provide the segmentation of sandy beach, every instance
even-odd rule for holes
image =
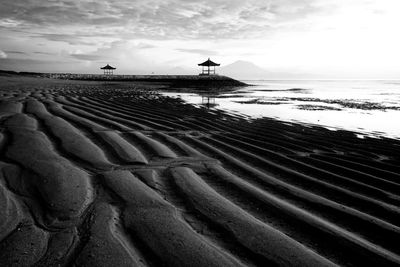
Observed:
[[[335,131],[265,118],[248,120],[243,116],[186,104],[181,100],[160,95],[156,90],[161,84],[142,83],[94,82],[15,77],[11,75],[0,77],[0,266],[400,266],[400,140],[385,138],[360,138],[350,131]]]

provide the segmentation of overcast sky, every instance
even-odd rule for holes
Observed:
[[[316,78],[400,78],[400,0],[206,0],[200,1],[186,0],[66,0],[0,0],[0,69],[8,69],[30,71],[58,71],[99,73],[99,67],[107,63],[117,66],[119,73],[158,73],[167,72],[173,68],[196,69],[196,65],[209,57],[215,61],[224,65],[240,60],[250,61],[270,71],[290,74],[299,73],[311,74]]]

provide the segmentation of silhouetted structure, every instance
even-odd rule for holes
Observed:
[[[113,67],[108,64],[104,67],[100,68],[100,69],[104,70],[104,75],[113,75],[113,72],[116,68]]]
[[[210,58],[208,58],[208,60],[202,63],[198,64],[198,66],[202,66],[202,73],[199,75],[214,75],[216,74],[215,70],[215,66],[220,66],[220,64],[218,64],[210,60]]]
[[[219,105],[217,103],[216,105],[215,99],[216,99],[215,95],[202,95],[202,105],[206,106],[208,108],[214,107]]]

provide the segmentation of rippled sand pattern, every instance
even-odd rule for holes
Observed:
[[[264,119],[249,122],[238,116],[201,109],[143,90],[103,85],[42,85],[30,85],[0,89],[0,266],[335,266],[395,266],[400,264],[400,171],[399,160],[400,142],[388,139],[359,139],[350,132],[333,132],[320,128],[311,128]]]

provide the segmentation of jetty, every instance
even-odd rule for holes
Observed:
[[[122,75],[84,74],[62,73],[47,73],[25,72],[20,72],[2,71],[5,73],[16,75],[35,77],[55,79],[70,80],[93,81],[103,81],[126,82],[142,82],[164,84],[171,87],[182,88],[182,87],[195,88],[210,88],[233,87],[247,86],[247,84],[229,77],[221,75]]]

